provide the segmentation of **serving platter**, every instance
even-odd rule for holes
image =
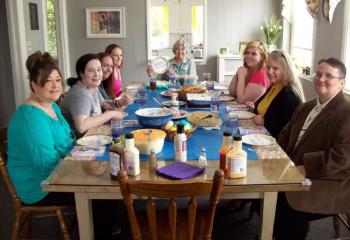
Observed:
[[[251,134],[247,135],[244,135],[242,138],[242,142],[250,145],[257,146],[264,146],[271,145],[276,143],[276,140],[271,136],[263,134]]]
[[[79,145],[86,146],[103,146],[108,144],[112,142],[112,138],[110,136],[102,135],[89,135],[91,136],[86,136],[81,138],[77,140],[77,144]]]

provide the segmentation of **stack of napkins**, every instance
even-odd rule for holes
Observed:
[[[167,178],[176,180],[189,179],[199,175],[203,172],[204,169],[199,167],[195,166],[182,162],[174,162],[164,167],[157,169],[156,172],[157,174]]]
[[[106,146],[76,146],[72,149],[71,153],[73,158],[86,157],[96,157],[103,156],[106,150]]]

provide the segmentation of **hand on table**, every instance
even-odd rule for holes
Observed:
[[[253,112],[255,108],[255,106],[254,102],[247,102],[245,103],[247,107],[248,105],[248,110],[251,112]]]
[[[255,123],[255,124],[259,125],[263,125],[264,123],[264,117],[260,115],[255,115],[253,118],[253,119]]]

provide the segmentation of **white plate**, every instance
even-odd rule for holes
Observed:
[[[235,111],[236,115],[237,113],[237,118],[240,119],[249,119],[253,117],[254,115],[255,117],[255,114],[247,111]]]
[[[250,145],[259,146],[264,146],[274,144],[276,143],[276,140],[272,137],[268,135],[262,134],[250,134],[248,135],[244,135],[242,138],[242,142]]]
[[[157,57],[153,59],[151,63],[153,69],[156,74],[163,74],[168,68],[168,61],[163,57]]]
[[[225,102],[228,101],[232,101],[235,99],[233,97],[224,95],[220,95],[222,96],[219,96],[219,101]]]
[[[112,138],[110,136],[102,135],[89,135],[91,136],[86,136],[81,138],[77,140],[77,144],[85,146],[101,146],[106,145],[112,142]]]
[[[183,110],[179,110],[181,115],[177,116],[174,116],[173,114],[172,120],[175,120],[184,119],[186,116],[187,118],[188,112]]]
[[[177,91],[175,90],[170,89],[165,91],[160,92],[160,96],[161,95],[164,97],[171,97],[172,95],[172,93],[177,93]]]
[[[166,107],[171,107],[172,105],[172,101],[164,101],[160,103],[162,104],[162,105]],[[184,101],[178,101],[178,106],[182,106],[186,104]]]

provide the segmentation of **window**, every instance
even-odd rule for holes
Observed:
[[[169,47],[169,13],[168,6],[164,5],[165,6],[152,6],[151,9],[151,48],[154,49],[162,49],[168,47]]]
[[[345,86],[345,90],[348,92],[350,92],[350,68],[349,70],[350,62],[350,18],[349,14],[344,14],[344,21],[343,28],[344,36],[342,49],[343,49],[342,55],[343,53],[342,60],[347,67],[347,74]],[[345,1],[345,13],[349,13],[350,9],[350,3],[349,1]]]
[[[203,22],[204,20],[203,15],[204,13],[203,6],[195,5],[193,6],[192,7],[192,45],[196,46],[197,45],[203,44],[204,35],[203,30],[204,25]]]
[[[313,41],[313,37],[314,21],[311,15],[307,12],[305,1],[301,1],[291,1],[291,15],[292,13],[291,20],[291,55],[295,63],[298,70],[302,73],[302,68],[309,67],[309,69],[312,65]]]
[[[48,51],[53,57],[57,57],[57,42],[56,31],[55,12],[55,0],[48,0],[46,1],[47,11],[47,18],[48,38]]]

